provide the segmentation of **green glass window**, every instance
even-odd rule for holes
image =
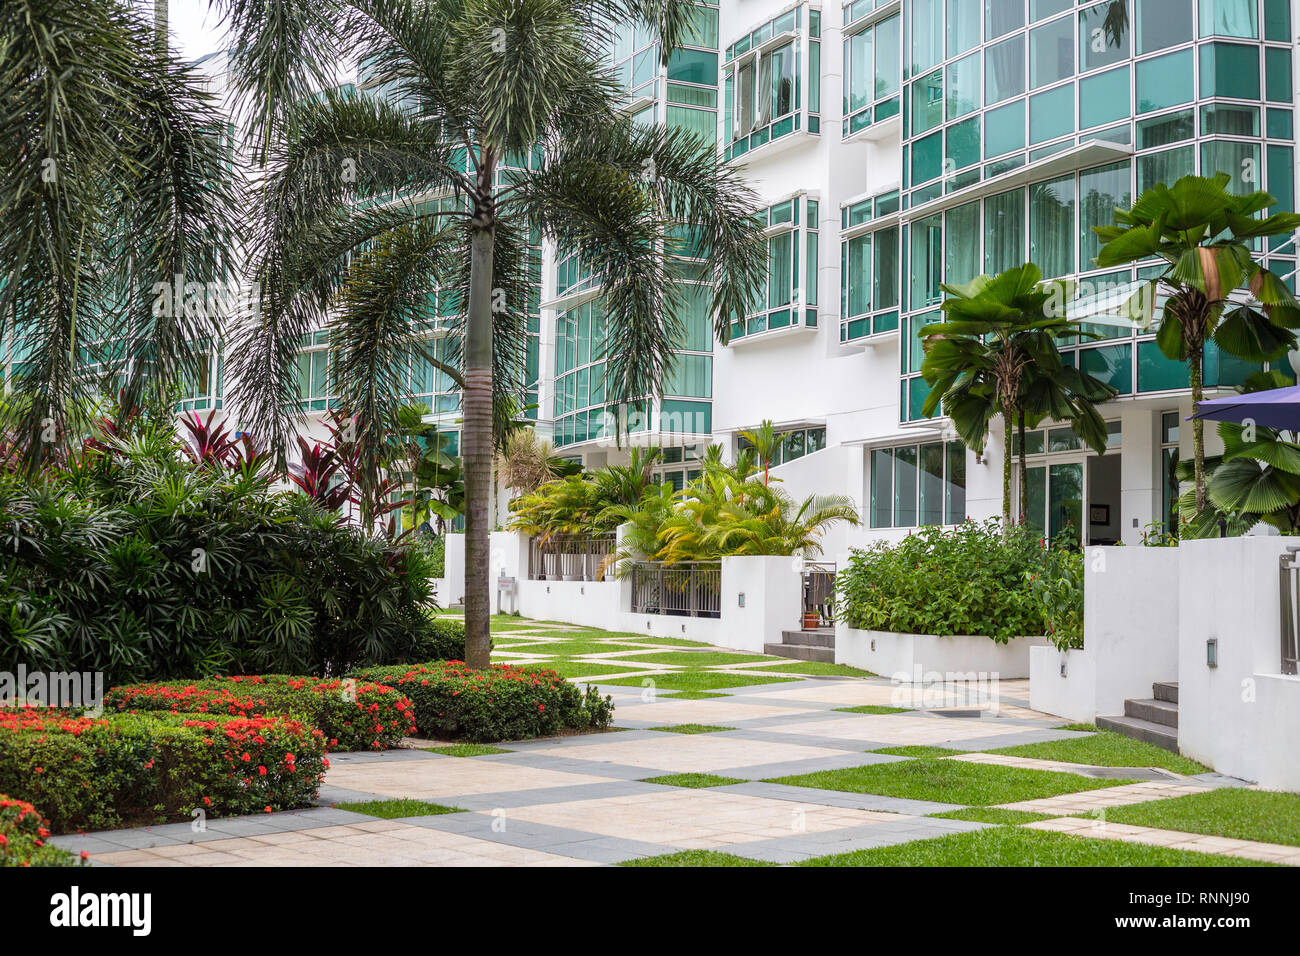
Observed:
[[[871,528],[886,528],[892,526],[893,476],[893,449],[873,449],[871,453]]]
[[[1291,42],[1291,17],[1290,0],[1264,0],[1265,39],[1274,41]]]
[[[1137,160],[1138,193],[1144,191],[1159,182],[1172,185],[1181,177],[1194,174],[1194,155],[1193,146],[1186,146],[1141,156]]]
[[[1063,12],[1071,8],[1074,4],[1074,0],[1030,0],[1030,21],[1035,22]]]
[[[1025,38],[1023,34],[989,47],[985,53],[985,103],[991,105],[1026,92]]]
[[[980,41],[980,10],[978,4],[965,0],[947,0],[946,12],[947,54],[950,58],[962,53],[978,45]]]
[[[1267,148],[1268,171],[1267,190],[1279,203],[1270,212],[1295,210],[1294,165],[1293,147],[1269,144]],[[1275,248],[1289,239],[1285,236],[1271,240],[1271,247]]]
[[[846,42],[846,55],[848,79],[845,85],[845,109],[849,112],[854,112],[870,104],[874,97],[873,53],[874,31],[868,29],[852,36]]]
[[[1291,53],[1290,49],[1265,48],[1265,91],[1266,99],[1278,102],[1290,102],[1292,98],[1292,74]]]
[[[937,70],[914,81],[911,86],[911,130],[913,135],[919,135],[937,127],[943,122],[943,70]]]
[[[943,48],[943,32],[937,26],[942,23],[943,9],[943,0],[914,0],[910,3],[911,15],[911,74],[915,75],[939,63],[944,59]]]
[[[1259,47],[1238,44],[1213,43],[1200,46],[1201,95],[1205,97],[1218,96],[1246,99],[1260,99]]]
[[[1195,119],[1193,111],[1188,109],[1142,121],[1137,123],[1137,148],[1142,149],[1155,148],[1190,139],[1195,135]]]
[[[980,274],[980,235],[979,202],[975,201],[952,209],[946,215],[946,241],[945,284],[965,284]]]
[[[918,472],[918,446],[904,446],[895,450],[894,461],[894,525],[901,527],[913,527],[917,524]]]
[[[920,308],[940,301],[940,289],[943,249],[942,215],[935,215],[914,223],[911,227],[910,268],[911,272],[910,305],[914,308]]]
[[[669,128],[676,128],[688,130],[710,144],[715,144],[717,123],[715,111],[710,110],[693,109],[679,106],[669,105],[666,112],[666,121]]]
[[[1130,31],[1127,12],[1127,3],[1116,4],[1108,1],[1079,10],[1079,27],[1078,40],[1080,71],[1084,72],[1112,65],[1128,59],[1130,55]]]
[[[1173,389],[1186,389],[1189,385],[1188,364],[1166,358],[1155,341],[1146,341],[1137,343],[1138,379],[1138,392],[1163,391]]]
[[[701,84],[716,84],[718,75],[717,53],[686,49],[677,49],[670,55],[667,69],[669,80]]]
[[[793,254],[795,231],[789,231],[772,237],[769,241],[768,274],[768,295],[767,304],[770,309],[790,304],[794,279],[792,258]]]
[[[1254,39],[1258,38],[1258,0],[1200,0],[1200,33],[1201,37],[1218,36],[1228,36]]]
[[[924,183],[939,176],[942,170],[942,133],[937,132],[911,144],[911,180],[913,184]]]
[[[1267,111],[1267,137],[1278,139],[1292,139],[1294,134],[1293,115],[1291,110],[1270,108]]]
[[[1139,62],[1136,66],[1136,90],[1137,112],[1141,114],[1190,102],[1194,97],[1193,53],[1189,48],[1173,53]]]
[[[1099,239],[1093,231],[1093,227],[1106,226],[1113,224],[1115,208],[1127,208],[1132,204],[1130,164],[1126,161],[1086,171],[1080,174],[1080,258],[1084,269],[1090,269],[1100,247]]]
[[[845,245],[845,279],[847,316],[858,316],[868,313],[871,308],[870,294],[871,288],[872,236],[868,235],[850,239]]]
[[[1243,195],[1261,188],[1260,179],[1260,144],[1230,141],[1209,141],[1201,144],[1201,174],[1208,177],[1220,172],[1227,173],[1231,177],[1227,187],[1229,191],[1239,195]]]
[[[875,26],[875,95],[878,100],[899,92],[901,81],[900,15],[894,15]]]
[[[979,108],[981,104],[981,93],[982,79],[980,54],[978,52],[951,64],[946,69],[946,105],[948,119],[955,119]]]
[[[1219,134],[1235,136],[1259,136],[1259,108],[1227,104],[1215,104],[1202,107],[1201,118],[1203,135]]]
[[[985,117],[985,157],[989,158],[1015,150],[1022,150],[1025,146],[1025,100],[1020,99],[1004,106],[988,111]]]
[[[1082,79],[1079,84],[1079,105],[1080,129],[1087,129],[1109,123],[1129,116],[1130,96],[1129,67],[1125,67]]]
[[[1192,41],[1194,24],[1188,0],[1136,0],[1136,32],[1137,50],[1139,54],[1150,53],[1187,42]]]
[[[961,170],[980,161],[980,117],[971,118],[951,126],[946,131],[946,154],[950,164],[949,169]]]
[[[1029,128],[1030,133],[1029,138],[1031,146],[1074,132],[1074,88],[1071,83],[1056,88],[1030,97],[1029,104],[1030,123]]]
[[[1080,367],[1082,371],[1112,386],[1121,394],[1131,394],[1133,390],[1132,377],[1132,346],[1128,343],[1097,347],[1080,350]]]
[[[1074,28],[1070,18],[1062,18],[1031,30],[1029,34],[1030,89],[1035,89],[1046,86],[1073,75],[1075,63],[1074,50]]]
[[[899,232],[897,227],[890,227],[875,234],[874,244],[873,297],[874,308],[879,309],[897,308],[899,301]]]
[[[1023,262],[1025,255],[1025,189],[1018,189],[990,197],[985,202],[984,233],[984,273],[995,275]]]
[[[665,388],[666,394],[686,397],[711,398],[712,356],[680,353],[675,356],[675,360]],[[580,406],[585,406],[589,402],[580,400]]]
[[[1074,218],[1075,196],[1073,176],[1067,176],[1048,182],[1036,184],[1029,187],[1030,260],[1038,265],[1047,279],[1072,274],[1075,270],[1074,253],[1075,222]]]
[[[985,0],[985,40],[992,40],[1023,27],[1025,23],[1024,3],[1013,0]]]

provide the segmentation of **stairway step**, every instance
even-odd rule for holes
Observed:
[[[791,645],[810,645],[834,648],[835,644],[835,633],[833,629],[827,628],[821,628],[813,630],[782,630],[782,642]]]
[[[764,654],[798,660],[834,663],[834,648],[819,645],[782,643],[764,643]]]
[[[1109,730],[1131,738],[1147,742],[1178,754],[1177,731],[1170,727],[1134,717],[1124,716],[1098,716],[1095,722],[1098,729]]]
[[[1124,709],[1126,716],[1139,718],[1154,723],[1173,728],[1178,728],[1178,705],[1167,701],[1152,699],[1126,699]]]
[[[1171,682],[1159,682],[1153,683],[1153,697],[1157,700],[1172,703],[1176,705],[1178,702],[1178,681]]]

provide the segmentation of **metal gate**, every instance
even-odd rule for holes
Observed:
[[[1279,556],[1280,572],[1280,598],[1281,618],[1280,625],[1281,647],[1281,673],[1296,676],[1300,662],[1300,622],[1296,619],[1300,611],[1300,566],[1297,562],[1300,548],[1288,547],[1286,552]]]
[[[804,562],[802,576],[803,614],[816,614],[818,618],[818,626],[827,627],[834,625],[833,597],[836,567],[834,562]]]

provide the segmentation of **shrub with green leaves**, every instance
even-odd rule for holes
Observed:
[[[203,681],[136,684],[112,688],[105,698],[105,707],[120,712],[163,711],[173,713],[194,713],[257,717],[281,714],[300,717],[323,732],[329,751],[383,750],[398,747],[403,737],[415,732],[412,703],[397,690],[381,685],[353,680],[271,675],[211,678]]]
[[[88,853],[83,853],[80,859],[71,853],[46,842],[51,832],[48,823],[32,804],[0,793],[0,867],[53,867],[81,865]]]
[[[472,669],[460,662],[434,661],[422,665],[364,668],[355,673],[358,678],[387,684],[409,697],[414,705],[416,726],[421,735],[437,739],[461,739],[479,743],[549,736],[568,730],[606,729],[612,718],[612,697],[602,698],[590,685],[585,694],[552,670],[496,665],[487,670]]]
[[[1071,548],[1044,544],[1039,531],[1030,526],[1013,526],[1004,532],[997,518],[981,523],[969,521],[955,528],[921,527],[896,544],[880,542],[853,554],[836,581],[837,612],[851,628],[942,636],[963,635],[987,636],[1002,644],[1018,636],[1048,635],[1061,647],[1082,646],[1083,557]]]
[[[451,654],[454,641],[429,619],[434,605],[432,551],[364,533],[300,493],[272,491],[270,470],[253,464],[234,469],[184,460],[170,435],[149,435],[99,451],[88,448],[80,458],[37,476],[0,475],[0,668],[103,672],[108,683],[239,673],[289,673],[337,676],[358,665],[429,659],[433,647]]]
[[[46,708],[0,708],[0,791],[42,807],[55,833],[192,819],[195,810],[210,816],[232,816],[310,806],[328,764],[322,731],[287,716],[247,717],[161,713],[123,713],[94,718]]]

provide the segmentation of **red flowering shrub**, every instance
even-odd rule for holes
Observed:
[[[327,765],[323,732],[288,716],[253,717],[159,713],[116,714],[99,718],[70,717],[63,711],[37,708],[0,708],[0,791],[40,806],[48,815],[54,832],[191,819],[196,809],[215,817],[310,806]]]
[[[81,865],[81,859],[65,850],[49,845],[46,841],[50,834],[48,823],[30,803],[0,793],[0,867],[29,867],[72,866]]]
[[[391,685],[413,701],[418,732],[427,737],[481,742],[520,739],[553,735],[566,728],[581,729],[609,726],[613,707],[610,698],[601,699],[590,687],[585,695],[553,671],[496,665],[486,670],[473,669],[458,661],[436,661],[424,664],[359,668],[356,677]]]
[[[269,675],[265,676],[222,677],[186,682],[165,682],[129,685],[112,688],[105,698],[105,707],[118,711],[165,711],[173,713],[219,714],[248,717],[275,714],[293,715],[322,730],[330,751],[381,750],[396,747],[403,737],[415,732],[412,703],[399,692],[382,685],[351,680]]]

